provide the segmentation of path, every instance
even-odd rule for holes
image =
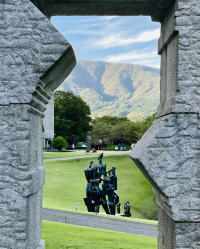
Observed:
[[[128,233],[132,234],[152,237],[157,238],[158,233],[157,230],[157,226],[148,224],[134,222],[110,218],[103,217],[84,214],[69,212],[43,208],[42,213],[42,219],[45,220],[64,223],[81,226],[92,227],[94,228],[110,230],[120,232]]]
[[[99,154],[95,153],[91,155],[85,155],[75,156],[69,157],[57,158],[47,159],[43,159],[43,161],[50,161],[61,160],[72,159],[81,158],[92,157],[96,157],[94,156],[98,157]],[[128,151],[123,151],[125,152],[115,153],[110,153],[102,155],[105,157],[105,156],[116,155],[120,155],[127,154],[130,152]],[[71,153],[73,153],[72,151]]]

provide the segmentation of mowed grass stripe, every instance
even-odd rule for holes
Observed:
[[[111,231],[92,228],[83,227],[72,225],[54,222],[46,221],[42,221],[42,239],[44,239],[46,244],[45,248],[52,249],[62,248],[65,249],[69,248],[72,249],[98,249],[107,248],[112,249],[116,248],[121,249],[155,249],[157,248],[157,239],[148,237],[129,234],[118,232]]]
[[[85,157],[83,156],[88,155],[94,156],[97,155],[98,157],[98,154],[102,152],[107,155],[111,154],[115,154],[115,153],[117,154],[122,153],[123,155],[123,152],[119,151],[97,151],[97,153],[86,153],[86,151],[84,150],[73,150],[75,151],[65,152],[43,152],[43,159],[48,159],[61,158],[68,157],[81,156]]]
[[[94,163],[98,163],[97,156],[90,158],[84,158],[43,162],[46,170],[46,177],[45,184],[43,188],[43,207],[47,208],[74,211],[76,203],[80,203],[78,210],[87,212],[87,209],[82,198],[85,197],[86,181],[84,173],[84,169],[89,166],[90,160],[94,160]],[[156,219],[156,206],[152,189],[153,188],[133,162],[128,155],[118,155],[116,156],[108,156],[103,158],[103,163],[107,163],[107,171],[113,167],[116,167],[116,172],[118,179],[118,188],[117,192],[120,196],[121,208],[121,213],[123,213],[123,204],[128,200],[130,201],[132,217],[143,219]],[[100,212],[105,212],[101,207]]]

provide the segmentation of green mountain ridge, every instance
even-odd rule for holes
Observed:
[[[159,103],[159,86],[160,80],[159,73],[160,75],[159,69],[154,68],[141,65],[128,64],[122,63],[109,63],[101,61],[88,61],[78,60],[75,68],[65,81],[64,81],[59,89],[72,91],[75,95],[80,95],[85,102],[90,106],[92,119],[97,116],[101,117],[102,115],[122,116],[126,116],[132,120],[137,120],[152,114],[156,111]]]

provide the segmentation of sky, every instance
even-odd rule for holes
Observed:
[[[139,64],[156,68],[160,68],[160,57],[157,53],[157,44],[160,33],[160,24],[158,23],[152,22],[150,17],[132,17],[110,16],[75,16],[61,17],[57,16],[51,18],[51,21],[56,28],[61,32],[72,46],[75,52],[76,58],[79,60],[87,60],[104,61],[114,63],[124,63]]]

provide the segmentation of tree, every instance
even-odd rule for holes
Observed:
[[[151,126],[153,122],[156,118],[156,114],[158,113],[153,113],[152,115],[147,117],[144,119],[143,120],[143,126],[142,133],[144,134]]]
[[[131,122],[127,123],[124,133],[123,132],[125,140],[127,140],[131,145],[131,143],[135,143],[141,138],[143,134],[142,131],[142,127],[143,123],[140,121],[135,122],[129,121]]]
[[[63,148],[67,148],[67,143],[65,139],[63,137],[59,136],[53,139],[52,147],[59,150],[59,153]]]
[[[90,109],[86,102],[83,101],[80,96],[76,96],[70,91],[62,91],[60,90],[55,92],[54,97],[54,123],[56,136],[61,136],[67,139],[70,143],[74,142],[78,142],[78,140],[85,141],[86,135],[88,131],[92,130],[93,127],[88,123],[91,121],[90,114]]]
[[[126,144],[127,142],[124,137],[124,133],[126,130],[127,122],[131,122],[132,121],[127,121],[125,122],[119,123],[115,125],[112,126],[110,141],[111,141],[111,144]]]
[[[99,122],[95,124],[93,130],[89,132],[88,131],[88,135],[92,137],[92,144],[96,145],[98,144],[102,144],[104,143],[109,144],[111,135],[110,136],[111,132],[112,126],[103,122]]]
[[[92,137],[92,143],[95,145],[100,143],[102,144],[103,142],[110,145],[117,144],[128,144],[135,143],[142,138],[143,135],[148,129],[152,124],[152,123],[155,119],[156,114],[152,114],[154,115],[148,117],[141,121],[131,121],[126,118],[128,117],[119,117],[119,118],[115,116],[114,117],[110,116],[97,117],[91,121],[94,123],[94,129],[90,132],[87,133]]]
[[[108,124],[115,125],[129,120],[128,119],[127,117],[120,117],[108,115],[105,115],[101,117],[94,117],[96,118],[92,120],[92,123],[97,124],[95,123],[103,122]]]

